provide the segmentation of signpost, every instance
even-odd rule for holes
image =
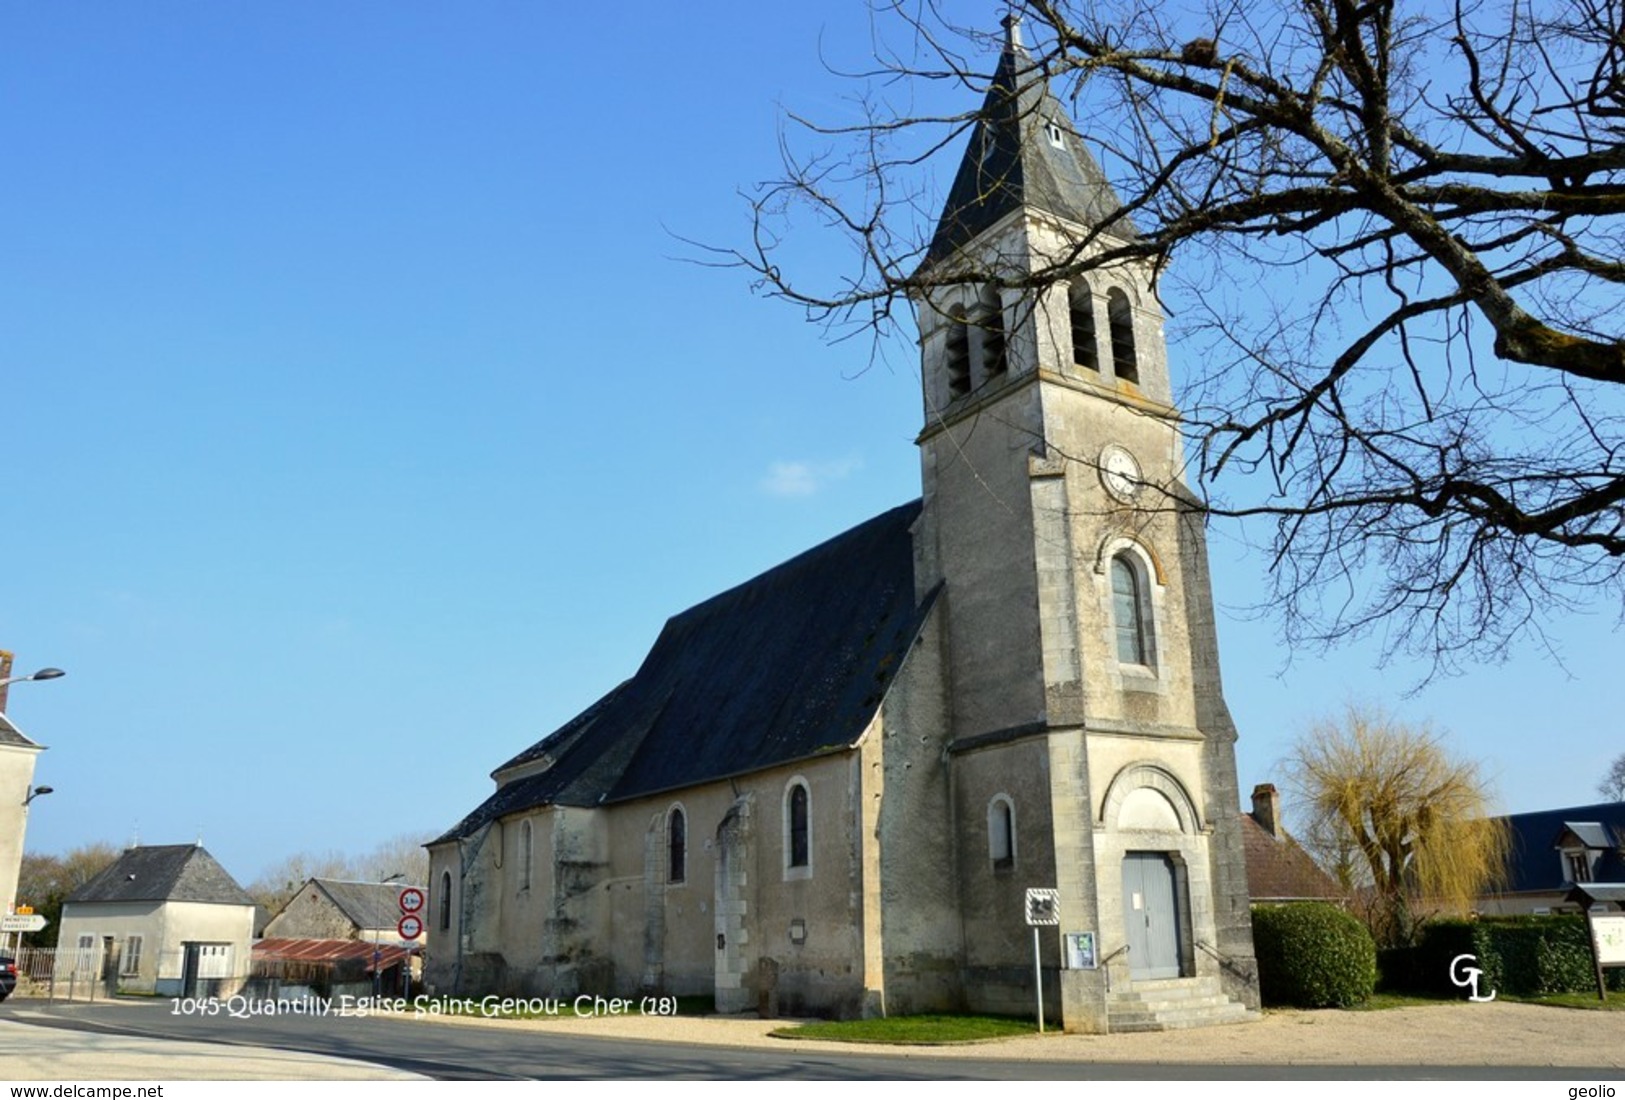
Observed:
[[[1044,1019],[1039,927],[1058,926],[1060,922],[1058,890],[1050,888],[1027,888],[1025,896],[1025,909],[1026,923],[1033,928],[1036,994],[1037,998],[1037,1020],[1039,1033],[1044,1034]]]
[[[46,927],[47,921],[43,915],[35,914],[18,914],[0,916],[0,933],[18,933],[39,931]]]

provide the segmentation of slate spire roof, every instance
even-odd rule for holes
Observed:
[[[1005,16],[1005,46],[925,259],[925,265],[939,262],[1007,215],[1025,206],[1089,227],[1112,223],[1108,231],[1129,240],[1138,236],[1119,199],[1022,42],[1018,16]]]
[[[227,871],[201,846],[192,844],[135,847],[128,849],[110,866],[71,893],[64,901],[71,903],[150,901],[179,901],[251,906],[253,901]]]
[[[849,749],[863,735],[919,632],[933,599],[915,604],[911,526],[921,512],[917,501],[895,508],[669,620],[637,673],[552,734],[497,768],[498,790],[437,842],[467,836],[503,815],[546,805],[589,806],[622,801],[736,776],[769,767]]]

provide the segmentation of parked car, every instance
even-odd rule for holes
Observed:
[[[0,1001],[4,1001],[12,992],[17,984],[18,973],[13,957],[5,955],[0,955]]]

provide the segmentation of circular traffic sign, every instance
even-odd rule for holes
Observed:
[[[408,914],[402,917],[398,923],[397,929],[401,938],[405,940],[415,940],[422,934],[423,926],[421,919],[414,915]]]
[[[401,891],[399,897],[399,906],[403,913],[415,913],[422,909],[425,901],[423,892],[415,887],[408,887]]]

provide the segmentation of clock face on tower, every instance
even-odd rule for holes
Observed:
[[[1118,500],[1127,503],[1133,502],[1138,496],[1142,488],[1140,466],[1130,451],[1118,444],[1109,444],[1101,450],[1098,464],[1102,484],[1109,494]]]

